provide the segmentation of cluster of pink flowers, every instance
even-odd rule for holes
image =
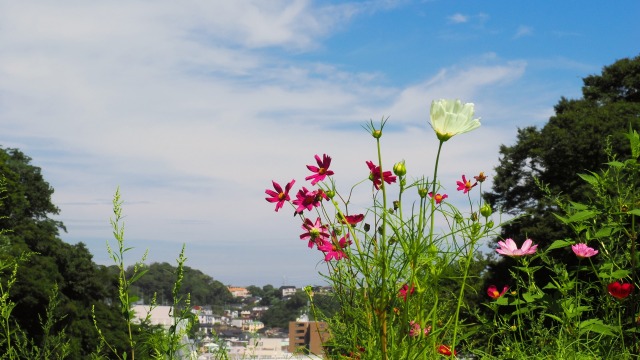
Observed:
[[[428,326],[423,329],[422,330],[420,324],[412,320],[409,323],[409,330],[408,335],[411,337],[417,337],[423,334],[426,336],[429,334],[432,328],[431,326]]]
[[[323,224],[321,218],[317,217],[315,221],[303,215],[305,211],[310,211],[321,206],[322,202],[331,199],[328,193],[321,188],[311,190],[304,186],[297,191],[293,201],[289,194],[296,180],[292,180],[283,188],[279,183],[272,181],[273,189],[266,189],[265,193],[269,196],[264,199],[271,203],[276,203],[275,210],[276,212],[283,207],[285,202],[291,203],[295,208],[294,214],[303,216],[302,227],[304,231],[300,236],[300,240],[307,240],[309,249],[315,247],[325,255],[325,261],[340,260],[347,257],[346,249],[351,243],[348,233],[340,238],[336,229],[330,230],[329,225]],[[335,174],[329,168],[331,164],[331,157],[324,153],[322,157],[315,155],[316,165],[309,165],[305,166],[313,173],[304,179],[310,182],[313,187],[328,177]],[[390,171],[381,172],[380,167],[374,165],[371,161],[365,162],[369,168],[371,181],[377,190],[383,181],[389,184],[396,181],[396,177],[392,175]],[[364,220],[364,214],[346,215],[340,214],[339,222],[346,225],[353,226]]]
[[[519,248],[513,240],[509,238],[504,241],[498,241],[499,248],[495,251],[503,255],[513,257],[518,257],[535,254],[538,244],[534,245],[531,239],[526,239],[521,248]],[[627,298],[634,291],[634,285],[630,283],[617,282],[608,283],[607,290],[610,295],[619,300]],[[580,259],[589,258],[597,255],[599,251],[583,243],[579,243],[571,246],[573,253]],[[506,285],[500,293],[494,285],[491,285],[487,290],[488,295],[493,299],[497,299],[504,295],[508,288]]]

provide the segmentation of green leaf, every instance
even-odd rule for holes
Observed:
[[[597,212],[589,210],[584,210],[586,211],[580,211],[575,213],[569,217],[568,222],[577,222],[586,220],[596,216]]]
[[[628,214],[637,215],[635,216],[640,216],[640,209],[634,209],[627,211]]]
[[[570,202],[571,206],[576,210],[587,210],[588,208],[588,206],[584,204],[571,201]]]
[[[617,161],[610,161],[612,162],[607,162],[606,164],[612,167],[616,167],[619,168],[624,166],[624,163]]]
[[[571,241],[563,240],[555,240],[547,249],[547,251],[555,249],[567,247],[567,246],[572,245],[572,242]]]
[[[620,269],[611,273],[603,272],[602,272],[597,275],[601,278],[610,279],[620,279],[625,277],[629,275],[630,271],[622,269]]]
[[[616,327],[604,324],[601,319],[591,319],[583,321],[579,325],[579,329],[580,336],[587,332],[593,332],[604,335],[610,336],[614,336],[618,333],[618,329]]]
[[[559,322],[560,323],[564,322],[563,321],[560,317],[557,316],[552,314],[544,313],[544,316],[546,316]]]
[[[610,227],[605,227],[598,230],[593,237],[594,238],[608,237],[612,234],[614,229]]]
[[[534,302],[544,296],[544,294],[540,293],[533,293],[527,292],[522,295],[524,300],[529,303]]]
[[[589,183],[590,185],[595,186],[598,184],[598,180],[596,176],[584,174],[576,174],[585,181]]]

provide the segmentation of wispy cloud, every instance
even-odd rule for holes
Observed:
[[[468,22],[469,18],[467,15],[464,15],[460,13],[456,13],[448,17],[448,19],[450,22],[455,24],[464,23]]]
[[[517,29],[515,34],[514,34],[513,38],[516,39],[527,36],[529,36],[533,35],[533,28],[529,26],[521,25],[517,28]]]
[[[453,138],[442,157],[442,184],[454,184],[462,172],[490,171],[496,163],[499,144],[509,141],[522,118],[539,121],[549,114],[549,98],[558,97],[557,90],[546,88],[541,80],[537,89],[527,77],[532,61],[501,58],[498,54],[470,48],[445,66],[422,65],[410,84],[388,83],[386,74],[374,67],[345,66],[329,57],[307,55],[324,52],[327,38],[349,27],[356,17],[404,6],[404,0],[325,4],[311,1],[215,1],[199,2],[147,1],[79,2],[62,0],[55,3],[4,2],[0,14],[0,85],[3,146],[16,146],[32,157],[56,192],[53,198],[69,231],[62,237],[69,241],[85,241],[100,262],[105,240],[109,238],[110,199],[119,185],[125,202],[127,237],[134,247],[150,247],[151,260],[172,261],[182,242],[195,251],[188,265],[220,278],[249,279],[257,273],[272,276],[262,281],[279,283],[281,276],[304,274],[306,280],[316,279],[313,262],[319,258],[297,243],[299,225],[285,209],[276,214],[263,197],[272,180],[284,183],[296,178],[300,185],[314,154],[330,153],[340,191],[368,176],[365,161],[375,158],[373,143],[360,126],[367,120],[391,116],[383,150],[390,164],[405,158],[412,174],[430,174],[437,143],[428,125],[429,103],[436,98],[455,97],[474,102],[484,125],[461,140]],[[486,14],[468,15],[457,13],[448,18],[452,23],[483,23],[489,18]],[[250,260],[235,268],[237,253]],[[442,51],[434,42],[431,52]],[[539,59],[534,66],[545,67]]]

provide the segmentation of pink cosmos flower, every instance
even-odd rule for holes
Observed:
[[[336,236],[332,236],[333,241],[325,241],[322,245],[318,244],[317,248],[325,253],[325,261],[327,262],[331,260],[331,259],[340,260],[347,257],[347,255],[343,249],[350,245],[352,241],[348,240],[349,234],[347,234],[338,241],[336,241]]]
[[[434,197],[432,191],[428,193],[429,197],[433,197],[435,198],[434,199],[436,204],[440,204],[444,199],[448,198],[448,195],[446,194],[439,194],[438,192]]]
[[[318,245],[324,243],[329,237],[328,228],[326,225],[322,225],[320,217],[318,217],[314,223],[308,218],[306,218],[302,225],[302,229],[306,231],[306,232],[300,235],[300,240],[309,240],[308,247],[312,248],[314,244]]]
[[[277,202],[275,209],[276,213],[283,206],[284,202],[290,200],[289,192],[295,182],[295,180],[290,181],[285,187],[284,192],[280,185],[274,181],[272,181],[275,191],[268,189],[265,190],[265,193],[271,197],[264,198],[270,203]]]
[[[598,254],[599,251],[592,248],[583,243],[579,243],[579,244],[572,245],[572,249],[576,256],[581,259],[584,258],[588,258]]]
[[[410,295],[414,293],[415,289],[413,286],[413,284],[409,289],[409,285],[405,283],[400,289],[398,295],[398,297],[401,297],[406,303],[408,295]]]
[[[305,180],[312,180],[310,185],[315,185],[319,182],[324,180],[326,177],[335,174],[329,168],[331,161],[331,157],[323,153],[322,161],[318,155],[315,155],[315,158],[318,165],[317,167],[312,165],[307,165],[307,168],[311,171],[315,173],[315,174],[306,177]]]
[[[477,185],[477,180],[476,182],[472,184],[470,180],[467,180],[465,175],[462,175],[462,181],[457,181],[458,186],[457,190],[460,191],[462,190],[464,194],[468,193],[471,189]]]
[[[610,295],[620,300],[624,299],[630,295],[634,288],[634,285],[630,283],[613,282],[608,285],[607,288]]]
[[[310,191],[303,187],[296,193],[296,199],[291,202],[297,206],[296,211],[297,214],[301,214],[305,210],[311,210],[315,207],[320,206],[321,199],[327,199],[327,195],[321,189],[314,191]]]
[[[490,285],[487,290],[487,292],[488,296],[494,299],[497,299],[501,297],[505,294],[508,289],[508,286],[504,286],[502,292],[498,291],[495,285]]]
[[[501,247],[496,250],[498,253],[506,256],[517,257],[534,254],[536,252],[538,244],[532,245],[532,239],[526,239],[521,248],[518,248],[514,241],[510,237],[505,241],[499,241],[498,244]]]
[[[369,168],[370,172],[369,179],[373,181],[374,186],[376,190],[379,190],[383,180],[388,184],[395,183],[397,178],[391,171],[386,171],[382,172],[382,179],[381,176],[381,170],[379,166],[374,165],[372,161],[366,161],[366,163]]]
[[[409,323],[409,330],[408,335],[411,337],[416,337],[422,334],[426,336],[430,333],[431,329],[431,325],[427,327],[421,331],[421,329],[420,324],[412,320]]]

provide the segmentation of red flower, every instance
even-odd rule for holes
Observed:
[[[323,180],[328,176],[335,174],[333,171],[329,170],[329,168],[331,161],[331,157],[323,153],[322,161],[318,155],[315,155],[315,158],[318,165],[317,167],[312,165],[307,165],[307,168],[311,171],[315,173],[315,174],[306,177],[305,180],[312,180],[310,185],[314,185]]]
[[[457,351],[454,350],[453,353],[449,347],[445,345],[440,345],[438,349],[438,352],[441,354],[446,356],[457,355]]]
[[[272,181],[275,191],[268,189],[265,190],[265,193],[272,197],[264,198],[269,202],[274,203],[272,202],[277,202],[275,210],[277,212],[283,206],[284,202],[290,200],[289,192],[296,180],[292,180],[291,182],[286,185],[284,192],[280,185],[274,181]]]
[[[343,217],[340,221],[341,223],[349,225],[355,225],[360,222],[364,219],[364,215],[362,214],[359,214],[355,215],[349,215],[343,216]]]
[[[402,284],[404,285],[400,288],[398,296],[399,297],[403,298],[404,301],[407,301],[407,296],[413,294],[415,290],[415,289],[412,284],[411,288],[409,288],[408,284]]]
[[[448,198],[448,195],[446,194],[439,194],[439,193],[435,195],[435,197],[433,195],[433,193],[431,192],[428,193],[429,197],[430,197],[434,197],[435,200],[436,205],[437,204],[440,204],[444,199]]]
[[[504,286],[502,291],[500,293],[497,289],[495,285],[490,285],[487,290],[487,292],[488,296],[494,299],[497,299],[501,297],[505,294],[508,289],[508,286]]]
[[[630,283],[613,282],[608,285],[607,288],[610,295],[620,300],[625,298],[629,296],[634,289],[634,285]]]
[[[306,232],[300,235],[300,239],[309,241],[308,245],[311,249],[314,244],[319,245],[323,244],[329,237],[328,229],[326,225],[321,225],[321,220],[318,216],[314,224],[309,218],[306,218],[302,225],[302,229],[306,231]]]
[[[462,175],[462,181],[457,181],[458,188],[456,189],[459,191],[463,190],[464,194],[468,193],[471,189],[477,185],[477,182],[476,182],[472,184],[470,180],[467,180],[465,175]]]
[[[320,202],[323,198],[327,199],[326,195],[323,190],[310,191],[303,187],[296,193],[296,199],[292,201],[294,205],[297,205],[296,213],[301,215],[304,210],[311,210],[315,207],[320,206]]]
[[[389,184],[396,182],[397,177],[393,175],[391,171],[386,171],[382,172],[382,179],[381,176],[381,171],[380,167],[375,165],[370,161],[366,161],[366,163],[369,168],[370,172],[369,179],[373,181],[375,189],[379,190],[382,184],[382,180]]]

